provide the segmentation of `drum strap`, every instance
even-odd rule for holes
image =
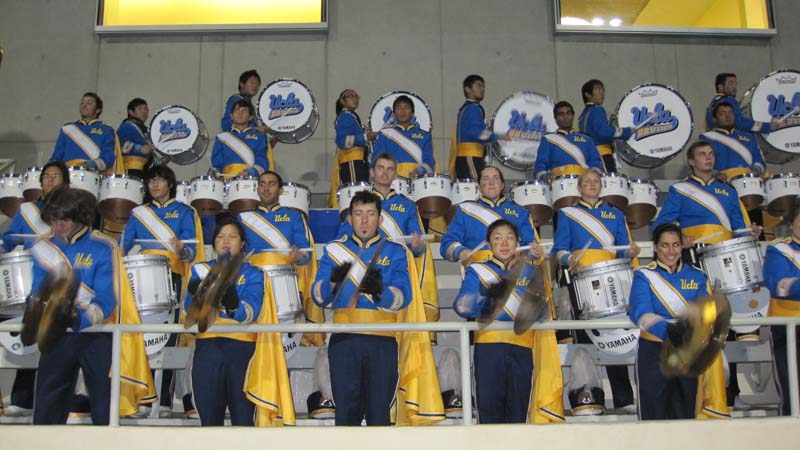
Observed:
[[[418,164],[422,164],[422,149],[416,142],[402,134],[400,131],[394,128],[388,128],[381,131],[382,134],[395,143],[410,155],[416,162]]]
[[[161,244],[164,248],[174,253],[175,251],[170,241],[176,237],[172,229],[161,220],[151,208],[145,205],[135,207],[132,213],[156,239],[163,241]]]
[[[33,202],[25,202],[20,205],[20,213],[28,225],[34,232],[34,234],[43,235],[50,232],[51,230],[50,226],[45,223],[41,218],[41,214],[39,210]]]
[[[728,148],[736,153],[744,160],[748,167],[753,165],[753,158],[749,149],[736,139],[732,137],[716,131],[709,131],[701,135],[705,138],[718,143]]]
[[[243,225],[252,230],[260,237],[274,248],[290,248],[291,244],[289,242],[277,228],[260,215],[253,212],[246,212],[241,215]]]
[[[478,275],[482,283],[486,286],[497,283],[501,280],[501,276],[484,264],[477,263],[469,265]],[[516,314],[519,308],[521,301],[517,289],[513,289],[503,309],[512,319]]]
[[[660,275],[653,270],[645,269],[640,269],[648,280],[652,291],[671,314],[676,317],[684,311],[688,303],[682,295],[668,282]]]
[[[384,233],[387,237],[396,237],[403,236],[403,233],[400,227],[391,215],[384,210],[381,211],[382,220],[380,228]]]
[[[39,240],[31,249],[31,253],[37,260],[41,264],[49,271],[56,271],[59,266],[70,268],[73,267],[67,256],[54,244],[47,240]],[[77,302],[88,305],[95,296],[95,292],[82,282],[81,282],[76,299]]]
[[[75,144],[79,146],[89,158],[90,160],[94,160],[100,157],[101,151],[97,144],[74,124],[67,124],[61,128],[61,131],[72,140]]]
[[[574,159],[578,164],[584,168],[589,168],[582,150],[576,145],[563,136],[558,134],[549,134],[544,137],[554,145],[560,148]]]
[[[459,205],[462,211],[468,215],[478,220],[487,227],[497,220],[503,219],[500,215],[476,202],[464,202]]]
[[[613,235],[601,221],[587,212],[579,208],[573,207],[566,207],[561,210],[569,217],[577,223],[593,236],[602,247],[609,247],[614,245],[615,239]]]
[[[237,154],[246,165],[251,166],[255,165],[255,158],[253,150],[244,142],[230,132],[224,132],[217,135],[217,139]]]
[[[778,243],[773,246],[778,250],[797,267],[800,268],[800,253],[791,248],[791,246],[785,243]]]
[[[332,242],[326,246],[328,253],[337,265],[341,265],[346,262],[351,262],[353,265],[348,276],[355,286],[359,286],[366,272],[366,266],[360,259],[342,244],[338,242]]]
[[[724,208],[718,199],[712,195],[700,189],[688,182],[681,182],[674,185],[675,189],[681,194],[688,197],[714,214],[718,218],[720,225],[730,230],[732,229],[730,221]]]

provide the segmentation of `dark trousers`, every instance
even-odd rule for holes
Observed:
[[[498,343],[476,343],[474,349],[474,364],[476,388],[476,399],[480,424],[493,423],[526,423],[532,386],[533,362],[532,349],[512,344]]]
[[[163,370],[161,386],[159,397],[159,404],[170,408],[172,407],[175,388],[175,370]],[[174,319],[174,323],[179,323],[180,311],[179,306],[182,298],[182,278],[178,273],[171,273],[173,288],[179,303],[175,306]],[[178,334],[171,334],[169,337],[165,347],[175,347],[179,336]],[[154,374],[153,369],[150,374]]]
[[[398,351],[395,337],[341,333],[331,335],[329,346],[329,360],[332,391],[336,408],[335,425],[340,426],[360,426],[364,416],[368,426],[383,426],[390,425],[390,409],[395,396],[398,379]]]
[[[640,339],[639,344],[636,364],[637,382],[639,394],[639,412],[641,420],[692,419],[696,416],[695,410],[697,391],[697,378],[680,377],[666,378],[660,370],[660,343]]]
[[[614,158],[614,153],[607,155],[600,156],[601,157],[606,173],[617,173],[616,162]]]
[[[364,160],[354,160],[339,165],[339,177],[340,185],[359,182],[369,182],[369,163]]]
[[[464,179],[469,178],[479,182],[479,175],[481,171],[485,166],[485,161],[483,157],[465,157],[457,156],[455,160],[455,169],[456,179]]]
[[[781,396],[781,414],[785,416],[790,415],[790,403],[788,377],[788,371],[787,342],[786,329],[783,325],[770,327],[773,358],[776,378],[776,383]],[[800,350],[800,335],[797,335],[796,344]],[[800,370],[800,359],[798,359],[798,370]],[[795,387],[800,389],[800,386]]]
[[[36,388],[33,419],[33,424],[62,424],[66,423],[79,369],[82,369],[90,401],[92,423],[96,425],[105,425],[109,424],[110,377],[112,337],[108,334],[81,333],[67,333],[60,339],[53,350],[41,356],[36,381]]]
[[[27,409],[32,409],[34,404],[34,391],[36,375],[36,369],[18,369],[14,380],[11,395],[11,404]]]
[[[224,426],[226,406],[230,412],[232,426],[252,426],[254,422],[255,405],[247,399],[243,391],[248,365],[255,349],[255,343],[226,338],[209,338],[205,339],[197,339],[193,362],[192,378],[194,399],[202,426]]]

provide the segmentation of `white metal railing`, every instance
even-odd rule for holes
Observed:
[[[208,330],[217,333],[260,333],[267,332],[332,333],[394,331],[414,331],[459,332],[459,352],[461,360],[461,370],[463,425],[471,425],[472,411],[470,356],[469,332],[480,329],[477,322],[426,322],[424,323],[394,323],[336,324],[332,323],[312,324],[284,324],[266,325],[258,324],[236,325],[214,325]],[[110,426],[119,426],[121,341],[122,333],[140,332],[145,333],[197,333],[196,326],[187,330],[180,324],[117,324],[94,326],[81,331],[95,333],[113,333],[112,346],[110,416]],[[764,318],[733,318],[730,325],[786,326],[788,374],[791,417],[800,417],[800,393],[798,389],[797,353],[796,344],[796,326],[800,326],[800,317],[768,317]],[[629,320],[559,320],[533,324],[532,329],[572,330],[636,328]],[[494,330],[513,330],[513,322],[496,322],[483,329]],[[22,329],[20,324],[0,323],[0,332],[18,332]]]

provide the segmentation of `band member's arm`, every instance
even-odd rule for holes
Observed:
[[[615,240],[614,245],[623,246],[629,246],[631,241],[630,236],[629,230],[625,221],[624,213],[616,213],[619,215],[618,220],[614,222],[615,226],[614,235]],[[627,256],[629,249],[616,251],[617,257],[621,258]]]
[[[191,304],[192,298],[202,280],[198,274],[196,267],[200,265],[206,263],[198,263],[191,266],[190,277],[187,286],[186,292],[183,300],[183,304],[182,313],[184,314],[188,311]]]
[[[416,169],[421,174],[433,174],[435,171],[436,163],[434,151],[432,141],[432,135],[428,133],[422,144],[422,162],[421,166]]]
[[[14,234],[23,234],[32,233],[32,231],[25,226],[25,220],[23,217],[21,212],[17,212],[14,216],[9,227],[2,233],[2,246],[5,252],[9,252],[19,245],[24,245],[24,241],[21,237],[10,236]]]
[[[498,140],[499,136],[495,133],[491,133],[488,137],[482,137],[486,127],[484,113],[479,104],[468,105],[464,108],[460,117],[459,125],[461,136],[461,141],[470,142],[477,142],[485,144]]]
[[[116,160],[115,146],[116,144],[116,133],[110,126],[104,126],[102,137],[99,147],[100,147],[100,157],[86,162],[84,164],[100,171],[104,171],[113,167]]]
[[[336,136],[335,140],[338,148],[343,149],[348,149],[354,147],[366,147],[367,143],[366,136],[354,115],[347,111],[345,111],[340,114],[335,126]]]
[[[271,165],[267,155],[268,151],[267,146],[267,140],[265,135],[259,133],[259,138],[255,149],[254,150],[254,166],[247,169],[250,176],[257,177],[265,171],[270,169]]]
[[[381,131],[378,131],[377,137],[373,144],[373,146],[370,155],[370,167],[374,166],[375,158],[379,155],[386,153],[390,153],[387,143],[388,143],[388,140]]]
[[[766,252],[764,269],[765,283],[773,298],[779,298],[796,300],[800,300],[800,282],[796,282],[800,277],[800,269],[789,259],[773,245],[768,245]]]
[[[62,130],[60,131],[52,154],[49,161],[65,161],[64,152],[66,145],[69,140]]]
[[[666,223],[677,223],[681,212],[681,207],[680,194],[671,186],[661,210],[651,226],[651,230],[655,230],[660,225]]]
[[[748,212],[739,198],[735,190],[731,188],[729,191],[730,196],[728,199],[728,213],[731,224],[733,230],[738,230],[751,227],[751,223]]]
[[[226,146],[217,138],[214,143],[212,151],[211,159],[212,167],[216,172],[221,174],[225,166],[224,151],[225,153]]]
[[[405,228],[407,234],[411,235],[416,234],[423,235],[423,224],[417,208],[414,208],[414,214],[408,214],[409,219]],[[411,241],[409,241],[409,247],[414,257],[421,256],[426,250],[426,246],[424,241],[420,241],[420,245],[415,247]]]
[[[309,248],[313,239],[304,215],[298,212],[295,212],[295,217],[292,219],[294,224],[293,228],[292,245],[298,248]],[[311,252],[303,252],[301,258],[294,264],[304,265],[309,262],[312,254]]]
[[[456,213],[449,225],[445,234],[441,236],[440,254],[446,260],[455,262],[458,261],[461,253],[471,251],[467,247],[462,244],[463,239],[466,233],[465,214],[457,207]]]
[[[771,123],[767,122],[758,122],[741,114],[741,108],[738,101],[734,97],[726,96],[719,100],[731,103],[733,107],[734,115],[734,124],[735,128],[745,131],[756,133],[762,133],[766,134],[771,132]]]
[[[597,170],[604,174],[605,168],[597,148],[595,141],[589,136],[585,136],[587,140],[584,149],[586,150],[587,162],[588,166]]]
[[[327,247],[323,250],[323,255],[320,260],[315,280],[312,286],[312,300],[319,306],[324,307],[330,304],[334,300],[333,293],[335,286],[330,280],[332,271],[337,265],[329,255]],[[341,282],[347,282],[345,280]]]
[[[588,134],[597,141],[608,141],[616,139],[623,140],[628,140],[631,136],[633,130],[629,127],[621,128],[613,125],[609,122],[604,108],[600,107],[596,107],[591,109],[585,123],[586,127],[585,133]]]
[[[643,333],[648,333],[653,336],[662,341],[666,339],[668,323],[664,317],[656,313],[653,307],[654,296],[649,283],[646,277],[641,271],[646,269],[641,269],[634,272],[634,278],[631,287],[629,316],[632,322],[638,326]]]
[[[123,255],[126,255],[130,252],[134,245],[134,240],[138,239],[137,232],[137,225],[138,221],[137,217],[131,214],[130,218],[124,229],[123,233],[120,237],[120,244]]]
[[[414,264],[404,246],[397,244],[388,244],[384,249],[384,254],[390,257],[390,265],[388,269],[388,277],[383,277],[383,291],[375,304],[380,308],[393,311],[398,311],[408,306],[412,299],[412,290],[409,271],[412,264]],[[376,300],[374,296],[372,300]]]
[[[558,211],[557,225],[554,235],[553,242],[553,246],[550,253],[555,255],[558,261],[561,266],[567,266],[569,258],[571,254],[571,247],[572,243],[571,238],[571,233],[570,220],[563,211]]]
[[[486,287],[482,283],[476,271],[469,265],[465,272],[465,276],[458,294],[454,300],[453,309],[460,316],[464,318],[473,318],[479,316],[482,311],[486,301],[485,291]]]
[[[238,100],[244,98],[240,95],[233,95],[228,99],[224,108],[223,115],[220,122],[222,132],[231,130],[233,123],[231,115],[231,110],[234,103]]]
[[[124,270],[119,263],[121,258],[116,257],[116,251],[110,245],[102,251],[97,251],[92,255],[94,275],[94,284],[88,287],[93,290],[95,295],[87,307],[75,301],[75,309],[77,316],[73,323],[73,327],[77,332],[93,325],[101,323],[111,315],[119,303],[120,293],[119,282],[127,282],[127,279],[121,278],[119,274]]]
[[[550,170],[550,160],[553,146],[547,138],[543,137],[540,142],[539,148],[538,148],[535,162],[533,170],[533,177],[536,179],[541,181],[546,180]]]
[[[520,245],[524,246],[538,241],[534,228],[533,220],[529,212],[525,209],[520,208],[519,212],[520,216],[517,222],[517,226],[519,230]]]
[[[264,273],[260,270],[252,266],[245,264],[239,274],[235,287],[235,293],[238,301],[236,305],[226,305],[227,302],[223,301],[223,306],[234,314],[230,315],[225,311],[220,311],[220,316],[232,319],[242,323],[248,323],[257,319],[260,313],[265,294]]]
[[[758,140],[753,140],[751,149],[752,151],[753,164],[751,167],[752,172],[759,176],[763,175],[767,169],[767,165],[762,152],[758,144]]]
[[[181,214],[179,225],[179,229],[176,234],[179,240],[188,241],[202,239],[196,235],[195,219],[194,214],[196,214],[192,209],[188,213]],[[197,252],[197,244],[189,242],[183,242],[183,248],[178,255],[181,261],[188,262],[193,261]]]

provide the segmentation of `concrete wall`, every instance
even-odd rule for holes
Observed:
[[[365,121],[373,102],[385,92],[398,89],[414,90],[428,102],[433,116],[435,145],[440,160],[445,162],[457,109],[462,102],[460,83],[466,74],[481,73],[489,83],[484,107],[490,115],[507,95],[526,88],[572,102],[580,110],[580,85],[590,77],[605,80],[610,111],[627,90],[645,81],[673,85],[692,104],[697,129],[702,125],[704,108],[713,95],[713,76],[723,70],[739,74],[740,94],[773,68],[800,68],[800,54],[795,50],[800,31],[792,26],[800,13],[800,4],[791,0],[774,0],[779,35],[771,39],[743,38],[554,35],[552,0],[405,0],[330,0],[328,33],[235,34],[101,37],[93,33],[96,0],[31,1],[1,0],[0,5],[0,44],[7,50],[0,76],[0,155],[17,159],[19,169],[48,160],[60,125],[76,119],[80,95],[85,91],[97,91],[106,103],[102,118],[115,128],[123,117],[126,102],[135,95],[148,99],[152,111],[164,105],[178,103],[193,109],[204,121],[212,135],[217,132],[224,100],[235,91],[239,72],[256,67],[265,83],[279,77],[294,77],[306,83],[314,92],[322,121],[313,137],[300,145],[277,147],[275,159],[285,177],[311,184],[317,192],[324,191],[333,157],[333,104],[338,93],[349,86],[358,89],[363,101],[359,111]],[[625,167],[629,175],[677,179],[685,174],[684,158],[680,157],[661,168],[649,172]],[[183,179],[206,171],[208,161],[177,169]]]

